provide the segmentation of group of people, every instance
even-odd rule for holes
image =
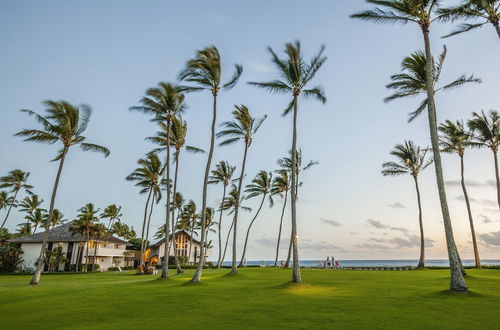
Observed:
[[[323,268],[326,269],[336,269],[341,268],[339,261],[335,260],[335,259],[332,255],[331,259],[328,255],[325,261],[324,259]]]

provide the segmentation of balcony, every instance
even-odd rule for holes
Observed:
[[[98,247],[97,250],[97,256],[100,257],[108,256],[123,257],[124,255],[125,249],[118,249],[110,248]],[[94,256],[94,248],[90,248],[89,247],[88,252],[89,257]],[[84,248],[84,253],[86,253],[85,249]]]

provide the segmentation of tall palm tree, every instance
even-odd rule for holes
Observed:
[[[201,209],[205,210],[207,206],[207,191],[208,179],[214,150],[215,136],[215,129],[217,113],[217,97],[221,88],[228,90],[233,88],[236,84],[240,77],[243,69],[241,65],[235,65],[235,72],[230,80],[226,84],[221,84],[221,78],[222,74],[221,67],[221,58],[218,50],[215,46],[211,46],[197,52],[195,58],[189,60],[179,76],[179,80],[194,84],[190,86],[184,86],[183,90],[187,92],[208,91],[212,94],[213,102],[211,130],[211,138],[209,152],[205,169],[203,185],[202,200],[202,205]],[[196,271],[191,280],[193,282],[200,282],[205,258],[205,228],[202,228],[200,252],[201,257]],[[202,226],[205,226],[205,212],[202,212]]]
[[[89,256],[89,244],[93,228],[98,222],[99,218],[96,216],[100,209],[96,209],[92,203],[89,203],[79,209],[76,221],[74,221],[69,230],[73,235],[78,234],[85,236],[85,264],[84,271],[87,272],[88,270]]]
[[[497,199],[499,208],[500,210],[500,177],[499,173],[497,153],[500,143],[500,117],[497,111],[492,110],[487,114],[483,111],[479,114],[475,112],[473,114],[473,119],[468,121],[468,127],[473,133],[474,140],[477,142],[476,146],[488,148],[493,152],[494,160],[497,189]]]
[[[126,180],[136,182],[135,185],[140,188],[139,194],[147,194],[147,198],[144,213],[141,235],[141,243],[140,260],[142,266],[144,262],[145,240],[146,230],[149,234],[148,208],[150,210],[149,215],[151,215],[155,200],[159,200],[161,197],[161,187],[163,182],[162,178],[164,167],[157,154],[153,153],[147,154],[145,159],[139,159],[137,163],[141,166],[137,168],[126,178]]]
[[[445,36],[448,37],[478,28],[488,23],[492,24],[496,30],[498,36],[500,39],[500,28],[499,24],[500,20],[500,0],[463,0],[459,5],[452,7],[439,9],[440,18],[444,21],[450,21],[454,22],[459,21],[475,21],[480,20],[480,23],[466,23],[459,26],[459,29]]]
[[[297,219],[297,214],[296,197],[297,191],[296,176],[298,172],[297,167],[297,130],[298,100],[300,95],[314,98],[323,103],[327,101],[321,86],[316,86],[307,90],[306,88],[326,60],[326,56],[323,56],[324,46],[322,46],[318,54],[312,58],[310,62],[306,63],[303,58],[299,41],[285,44],[285,53],[286,57],[282,60],[270,47],[268,49],[272,56],[272,62],[276,66],[278,73],[282,80],[276,80],[262,83],[256,82],[248,83],[266,89],[270,92],[284,94],[291,94],[293,98],[285,110],[284,116],[293,110],[292,131],[292,173],[294,173],[291,177],[291,208],[292,228],[293,260],[294,262],[292,276],[292,281],[296,283],[302,282],[300,271],[298,248]]]
[[[145,96],[140,101],[141,105],[130,108],[154,116],[152,120],[166,124],[168,133],[172,121],[176,115],[180,113],[185,109],[184,100],[184,95],[177,86],[164,82],[160,82],[158,87],[148,89]],[[169,134],[166,135],[166,143],[165,177],[166,187],[166,230],[164,254],[167,256],[168,245],[169,241],[170,222],[171,206],[170,208],[171,196],[170,161],[170,147]],[[161,278],[168,278],[168,257],[165,257],[163,264]]]
[[[96,223],[91,227],[90,232],[90,236],[94,241],[94,254],[92,264],[92,271],[94,271],[97,258],[99,244],[98,241],[102,238],[106,238],[107,240],[108,233],[107,229],[105,225],[101,223]]]
[[[395,93],[386,98],[385,101],[389,102],[397,99],[413,97],[427,94],[427,59],[425,54],[421,51],[416,51],[402,61],[402,72],[398,74],[394,74],[389,78],[393,81],[385,87],[395,90]],[[433,95],[440,91],[444,91],[459,87],[469,83],[480,83],[481,79],[476,78],[472,75],[467,76],[463,74],[452,82],[442,86],[437,87],[447,54],[447,50],[445,46],[437,62],[437,64],[433,57],[432,62],[434,63],[433,70]],[[425,97],[416,110],[410,113],[409,123],[422,113],[428,106],[428,98]]]
[[[432,163],[432,159],[426,159],[428,149],[422,149],[411,141],[406,141],[402,144],[396,145],[391,154],[398,160],[395,162],[393,161],[384,163],[382,173],[385,176],[411,175],[414,180],[417,195],[417,199],[419,214],[419,223],[421,244],[420,249],[420,256],[418,264],[418,268],[425,268],[425,245],[423,225],[421,199],[420,191],[418,181],[418,175]]]
[[[223,192],[220,207],[219,213],[218,230],[218,245],[219,247],[217,263],[217,268],[220,268],[222,264],[222,242],[221,229],[223,210],[222,205],[226,197],[227,187],[230,183],[236,167],[231,165],[226,161],[221,161],[216,165],[216,169],[211,172],[212,173],[209,179],[208,184],[217,184],[221,183],[223,186]]]
[[[226,139],[219,144],[220,146],[232,144],[238,141],[244,141],[244,148],[242,165],[240,175],[238,181],[238,186],[237,195],[241,195],[243,179],[245,175],[245,170],[248,150],[252,142],[254,136],[267,116],[259,119],[252,117],[247,107],[243,105],[239,106],[235,106],[235,109],[232,113],[234,117],[234,120],[222,123],[221,125],[225,128],[217,134],[217,138],[224,138]],[[240,199],[237,196],[235,199],[236,205],[234,209],[233,224],[233,240],[232,273],[237,273],[236,258],[237,228],[238,214],[239,209],[238,204]]]
[[[1,190],[3,191],[0,191],[0,210],[6,208],[11,204],[13,200],[13,196],[9,196],[9,194],[5,191]]]
[[[232,183],[230,191],[226,197],[221,204],[221,210],[226,211],[228,215],[234,214],[236,207],[240,208],[244,211],[250,212],[251,208],[243,206],[242,203],[246,198],[247,196],[241,195],[238,202],[237,201],[238,195],[239,197],[238,191],[238,187]],[[226,253],[230,235],[234,224],[234,217],[227,234],[226,241],[224,246],[224,250],[221,259],[221,264],[225,258]]]
[[[197,221],[199,217],[199,213],[197,211],[197,207],[194,201],[190,200],[189,202],[184,205],[183,210],[181,216],[181,221],[183,224],[182,226],[189,231],[190,235],[190,243],[188,255],[188,261],[191,256],[193,241],[193,235],[197,235],[196,230],[198,229],[197,225]]]
[[[439,126],[439,130],[442,134],[440,136],[440,144],[442,152],[459,154],[458,155],[460,159],[461,173],[461,184],[467,209],[471,231],[476,267],[480,269],[481,265],[474,226],[474,223],[468,194],[465,183],[464,170],[464,155],[466,148],[476,145],[472,140],[472,134],[465,129],[463,121],[458,121],[455,123],[448,120]]]
[[[439,18],[434,14],[438,6],[438,0],[389,0],[385,1],[373,0],[367,0],[368,3],[374,4],[380,6],[352,15],[351,17],[378,23],[387,23],[391,24],[398,23],[404,24],[411,23],[417,24],[421,28],[424,43],[426,62],[426,72],[425,88],[427,95],[428,121],[434,160],[437,183],[445,231],[450,268],[450,289],[457,291],[467,291],[467,286],[462,271],[462,267],[454,239],[452,225],[445,190],[441,158],[439,148],[439,143],[437,125],[437,114],[434,96],[435,90],[433,59],[430,41],[430,31],[431,23]]]
[[[108,235],[106,239],[106,243],[111,234],[111,230],[115,221],[120,222],[120,218],[121,218],[123,214],[121,212],[121,206],[117,206],[116,204],[111,204],[106,207],[103,211],[100,216],[103,219],[109,219],[107,230]]]
[[[18,193],[22,190],[27,190],[29,193],[29,189],[34,187],[26,183],[30,173],[17,169],[14,170],[10,171],[8,175],[0,178],[0,188],[10,188],[12,193],[14,193],[13,199],[11,201],[9,205],[8,210],[0,229],[4,227],[7,220],[10,214],[12,207],[17,203],[17,197]]]
[[[38,195],[34,194],[33,194],[29,196],[27,196],[19,203],[19,207],[20,207],[19,211],[28,213],[27,214],[27,216],[33,215],[33,214],[37,208],[39,208],[42,203],[43,203],[43,199],[40,199]],[[26,224],[27,225],[28,225],[30,220],[26,217],[24,218],[28,220]]]
[[[187,123],[177,116],[173,116],[169,126],[164,123],[160,123],[161,130],[157,132],[157,135],[153,137],[149,137],[146,139],[161,146],[157,148],[153,152],[157,152],[166,150],[167,146],[171,146],[175,148],[174,158],[175,168],[174,172],[173,195],[175,200],[177,192],[178,176],[179,162],[181,151],[184,147],[188,152],[195,153],[201,153],[205,151],[195,147],[186,145]],[[176,220],[174,216],[174,212],[176,208],[175,205],[171,209],[171,224],[174,235],[173,239],[175,243],[175,225]],[[177,257],[177,249],[174,248],[174,258],[176,265],[177,274],[183,273]]]
[[[25,236],[32,235],[31,226],[31,224],[29,223],[21,223],[16,226],[19,228],[17,233],[18,233],[19,236]]]
[[[39,283],[44,263],[45,251],[47,243],[48,231],[52,220],[55,200],[60,179],[66,155],[71,147],[75,145],[79,145],[83,151],[90,151],[103,153],[105,157],[109,156],[110,152],[107,148],[99,145],[85,142],[86,137],[82,135],[86,129],[91,115],[91,108],[85,105],[75,106],[65,101],[58,102],[49,100],[43,103],[46,107],[47,116],[42,116],[30,110],[22,110],[35,118],[43,127],[41,130],[37,129],[26,129],[14,134],[25,137],[25,141],[30,141],[50,144],[61,143],[62,147],[53,161],[59,161],[59,166],[52,192],[49,210],[48,226],[45,230],[44,238],[42,243],[38,265],[30,284],[37,284]]]
[[[290,185],[288,172],[285,170],[279,170],[276,172],[280,175],[274,177],[271,190],[271,195],[278,195],[283,198],[283,205],[280,218],[279,232],[278,235],[275,260],[274,267],[277,267],[278,258],[279,254],[279,249],[281,237],[283,221],[285,211],[288,198],[288,193],[290,189]]]
[[[252,181],[251,183],[246,186],[245,192],[248,193],[247,199],[259,196],[263,196],[262,197],[259,207],[256,212],[248,227],[243,250],[242,256],[240,262],[240,267],[244,265],[248,240],[251,229],[260,212],[265,201],[266,197],[268,197],[270,206],[271,208],[274,204],[271,192],[272,186],[272,172],[261,170]]]
[[[177,274],[180,274],[184,272],[181,267],[181,265],[178,258],[177,239],[175,236],[177,229],[182,208],[185,202],[184,198],[181,193],[176,191],[174,194],[172,204],[173,205],[172,210],[172,226],[173,230],[172,231],[174,235],[171,244],[173,247],[174,259],[175,261]],[[174,191],[176,190],[177,172],[175,178],[174,185]],[[175,210],[177,210],[177,216],[175,216]],[[178,169],[176,168],[176,173]],[[170,252],[167,254],[170,255]],[[176,162],[176,166],[177,168],[177,164]]]

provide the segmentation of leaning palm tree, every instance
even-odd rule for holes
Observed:
[[[300,43],[296,41],[293,43],[286,43],[285,50],[286,57],[282,60],[271,48],[267,48],[271,54],[273,63],[276,67],[279,75],[282,79],[263,83],[255,82],[248,83],[266,89],[270,92],[284,94],[291,94],[293,98],[284,111],[284,116],[293,110],[292,131],[292,157],[291,196],[292,239],[293,249],[293,264],[292,281],[296,283],[302,282],[300,271],[298,248],[297,219],[297,208],[296,203],[297,185],[296,181],[297,169],[297,130],[298,100],[300,95],[315,98],[324,104],[327,100],[321,87],[317,86],[307,90],[306,87],[327,59],[323,56],[324,46],[322,46],[318,54],[308,63],[305,62],[301,53]]]
[[[185,108],[184,101],[184,96],[178,87],[168,83],[161,82],[157,87],[148,89],[145,96],[140,101],[141,105],[133,107],[131,109],[155,116],[151,120],[166,124],[168,133],[172,121],[176,115],[182,112]],[[166,148],[165,173],[164,171],[166,186],[166,231],[164,253],[165,257],[162,266],[161,278],[169,278],[168,269],[168,259],[167,254],[169,239],[169,233],[171,208],[170,206],[171,198],[170,159],[170,149],[169,134],[167,134]]]
[[[8,175],[0,178],[0,188],[10,188],[12,193],[14,193],[13,199],[11,201],[9,205],[8,210],[0,229],[4,227],[7,220],[10,214],[12,207],[16,205],[17,199],[17,195],[21,190],[25,190],[29,191],[33,186],[26,183],[30,173],[17,169],[10,171]]]
[[[440,19],[444,21],[450,21],[454,22],[459,21],[475,21],[479,20],[479,22],[461,24],[457,30],[445,36],[448,37],[472,30],[481,27],[486,24],[491,23],[496,30],[498,36],[500,39],[500,28],[499,24],[500,20],[500,0],[464,0],[459,5],[452,7],[439,9]]]
[[[248,227],[246,236],[242,255],[239,266],[241,267],[244,265],[248,240],[251,229],[260,212],[267,196],[268,196],[270,208],[274,204],[271,192],[272,186],[272,172],[261,170],[252,181],[251,183],[246,186],[245,192],[248,193],[247,199],[259,196],[262,196],[260,204],[257,210]]]
[[[99,219],[97,216],[99,209],[96,209],[92,203],[89,203],[79,209],[78,212],[77,218],[72,224],[69,229],[73,235],[78,234],[85,236],[85,265],[84,270],[86,273],[88,269],[89,257],[89,245],[93,228],[97,224]]]
[[[219,248],[218,251],[217,268],[220,268],[222,263],[222,243],[221,228],[223,211],[222,204],[226,197],[227,187],[230,183],[236,167],[231,165],[226,161],[221,161],[216,165],[216,169],[211,172],[212,173],[209,179],[208,184],[217,184],[221,183],[223,186],[223,191],[219,213],[218,230],[218,244]]]
[[[205,151],[195,147],[186,145],[187,125],[186,121],[184,121],[178,116],[176,116],[171,119],[170,125],[160,122],[161,130],[157,132],[157,136],[145,138],[147,140],[161,146],[153,150],[155,152],[165,151],[169,145],[175,148],[174,158],[175,168],[174,172],[173,191],[174,201],[177,196],[178,175],[180,155],[183,148],[192,153],[201,153]],[[176,220],[173,214],[176,208],[175,204],[171,209],[171,225],[173,233],[175,234]],[[177,257],[177,249],[174,248],[174,259],[176,263],[177,274],[183,273]],[[172,240],[175,242],[175,235]]]
[[[476,237],[472,212],[469,198],[465,183],[464,172],[464,155],[466,148],[476,145],[472,140],[472,135],[466,128],[465,130],[463,121],[458,121],[455,123],[448,120],[439,126],[439,130],[442,134],[440,137],[440,144],[442,152],[459,154],[458,155],[460,159],[461,177],[461,185],[467,209],[471,231],[474,252],[476,268],[481,268],[481,264],[479,254]]]
[[[149,232],[148,210],[150,210],[149,215],[151,216],[153,205],[154,207],[155,200],[158,201],[161,197],[161,192],[162,178],[164,167],[157,154],[153,153],[147,154],[145,159],[139,159],[137,163],[141,166],[137,168],[126,178],[126,180],[135,182],[135,186],[140,188],[139,194],[147,194],[147,197],[144,211],[144,215],[141,234],[141,241],[140,262],[142,266],[144,262],[145,241],[145,237]]]
[[[238,141],[243,141],[244,145],[243,159],[238,184],[237,195],[241,195],[243,179],[245,175],[245,170],[248,150],[251,145],[254,136],[267,116],[259,119],[252,117],[247,107],[243,105],[239,106],[235,106],[235,110],[232,113],[234,117],[234,120],[222,123],[224,129],[217,134],[217,138],[224,138],[226,139],[219,144],[220,146],[232,144]],[[235,200],[236,204],[234,209],[233,224],[233,240],[232,273],[237,273],[236,258],[237,227],[239,204],[240,198],[236,196]]]
[[[498,164],[497,152],[500,145],[500,117],[497,111],[492,110],[487,114],[483,111],[479,114],[475,112],[473,114],[473,119],[468,121],[468,127],[473,133],[473,137],[477,146],[488,148],[493,152],[497,190],[497,199],[499,208],[500,210],[500,178]]]
[[[120,219],[123,214],[121,212],[121,206],[117,206],[116,204],[111,204],[104,209],[100,216],[103,219],[109,219],[107,230],[108,236],[107,234],[106,243],[111,234],[111,230],[115,221],[120,222]]]
[[[197,52],[195,58],[188,61],[185,67],[180,73],[179,80],[194,84],[190,86],[184,86],[183,89],[187,92],[208,91],[212,94],[213,100],[213,104],[211,130],[211,137],[210,146],[204,176],[202,198],[202,205],[201,209],[205,210],[207,206],[207,188],[210,169],[214,151],[216,118],[217,114],[217,97],[221,88],[228,90],[234,87],[239,79],[243,70],[241,65],[235,65],[235,72],[231,79],[225,84],[221,84],[221,60],[219,52],[215,46],[211,46]],[[201,257],[196,271],[191,280],[193,282],[200,282],[206,253],[204,252],[205,246],[205,229],[203,226],[201,236]],[[202,212],[202,226],[206,225],[205,216],[205,212]]]
[[[431,50],[430,37],[430,31],[431,23],[439,18],[434,14],[438,6],[438,0],[389,0],[385,1],[373,0],[367,0],[368,3],[374,4],[380,6],[350,16],[375,23],[387,23],[391,24],[398,23],[404,24],[411,23],[417,24],[421,28],[424,43],[426,63],[425,78],[425,89],[427,96],[428,120],[432,148],[438,189],[439,194],[448,252],[448,256],[450,264],[450,289],[457,291],[467,291],[467,286],[462,271],[461,261],[456,247],[446,195],[444,181],[441,158],[439,148],[439,143],[437,125],[437,114],[434,96],[435,90],[435,85],[434,78],[436,73],[433,67],[433,58]]]
[[[402,72],[398,74],[394,74],[389,78],[393,81],[385,87],[395,90],[395,93],[384,99],[386,103],[397,99],[413,97],[427,94],[427,59],[425,54],[421,51],[416,51],[402,61]],[[468,83],[480,83],[482,79],[476,78],[472,75],[467,76],[463,74],[452,82],[437,87],[447,54],[447,50],[445,46],[437,63],[432,58],[433,66],[433,95],[441,91],[445,91],[462,86]],[[425,96],[416,110],[410,113],[409,123],[417,117],[428,107],[428,98]]]
[[[28,213],[27,214],[27,216],[32,216],[36,209],[40,207],[40,206],[43,202],[43,199],[40,199],[38,195],[34,194],[27,196],[19,203],[19,211]],[[27,225],[29,224],[30,220],[26,217],[24,218],[28,220]]]
[[[421,201],[420,191],[418,181],[418,175],[432,163],[432,159],[426,159],[428,149],[422,149],[416,145],[411,141],[405,141],[406,143],[397,145],[390,154],[398,160],[384,163],[382,173],[385,176],[411,175],[414,180],[417,196],[418,209],[419,211],[420,245],[420,256],[418,264],[418,268],[425,268],[425,245],[423,225]]]
[[[226,214],[230,215],[234,214],[236,207],[237,207],[245,211],[250,212],[251,208],[243,206],[242,203],[247,197],[241,194],[240,199],[237,203],[237,197],[239,196],[238,191],[238,187],[234,184],[231,185],[231,190],[221,204],[221,210],[229,212]],[[234,224],[233,220],[229,229],[227,235],[223,253],[221,258],[222,262],[225,258],[226,253],[230,235]]]
[[[44,117],[30,110],[22,110],[35,118],[43,127],[43,129],[24,129],[14,135],[26,137],[24,141],[29,141],[52,144],[61,141],[62,147],[53,161],[59,161],[59,166],[52,192],[49,210],[48,226],[45,230],[44,238],[42,243],[38,265],[31,281],[31,284],[38,284],[40,279],[43,268],[49,228],[52,220],[55,200],[58,186],[66,156],[70,148],[75,145],[79,145],[83,151],[91,151],[103,153],[105,157],[109,156],[110,152],[107,148],[99,145],[85,142],[86,137],[82,135],[87,127],[91,113],[91,108],[85,105],[75,106],[65,101],[58,102],[49,100],[44,102],[48,115]]]
[[[281,213],[279,229],[278,237],[277,242],[276,253],[274,267],[277,267],[278,258],[279,254],[279,249],[281,237],[283,221],[285,211],[288,198],[288,193],[290,189],[290,185],[288,172],[285,170],[279,170],[276,172],[280,175],[274,177],[271,190],[271,195],[278,195],[283,198],[283,205]]]

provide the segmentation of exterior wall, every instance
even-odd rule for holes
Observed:
[[[200,248],[200,244],[193,241],[193,244],[191,248],[191,253],[189,253],[190,247],[190,242],[188,236],[184,235],[185,239],[184,244],[185,255],[189,257],[188,260],[189,263],[196,263],[199,259]],[[152,248],[151,249],[150,256],[158,256],[158,260],[162,260],[160,259],[163,258],[164,254],[165,242]],[[169,256],[174,256],[174,251],[170,247]],[[207,252],[207,256],[211,256],[211,252],[209,249]],[[178,243],[180,238],[182,242],[181,234],[177,238]],[[182,248],[177,251],[182,252]],[[179,255],[184,255],[183,253],[179,253]],[[197,259],[195,261],[195,254]]]
[[[23,261],[23,266],[24,268],[28,268],[35,269],[35,264],[38,259],[40,254],[41,244],[39,243],[23,243],[21,246],[23,253],[22,257]]]

